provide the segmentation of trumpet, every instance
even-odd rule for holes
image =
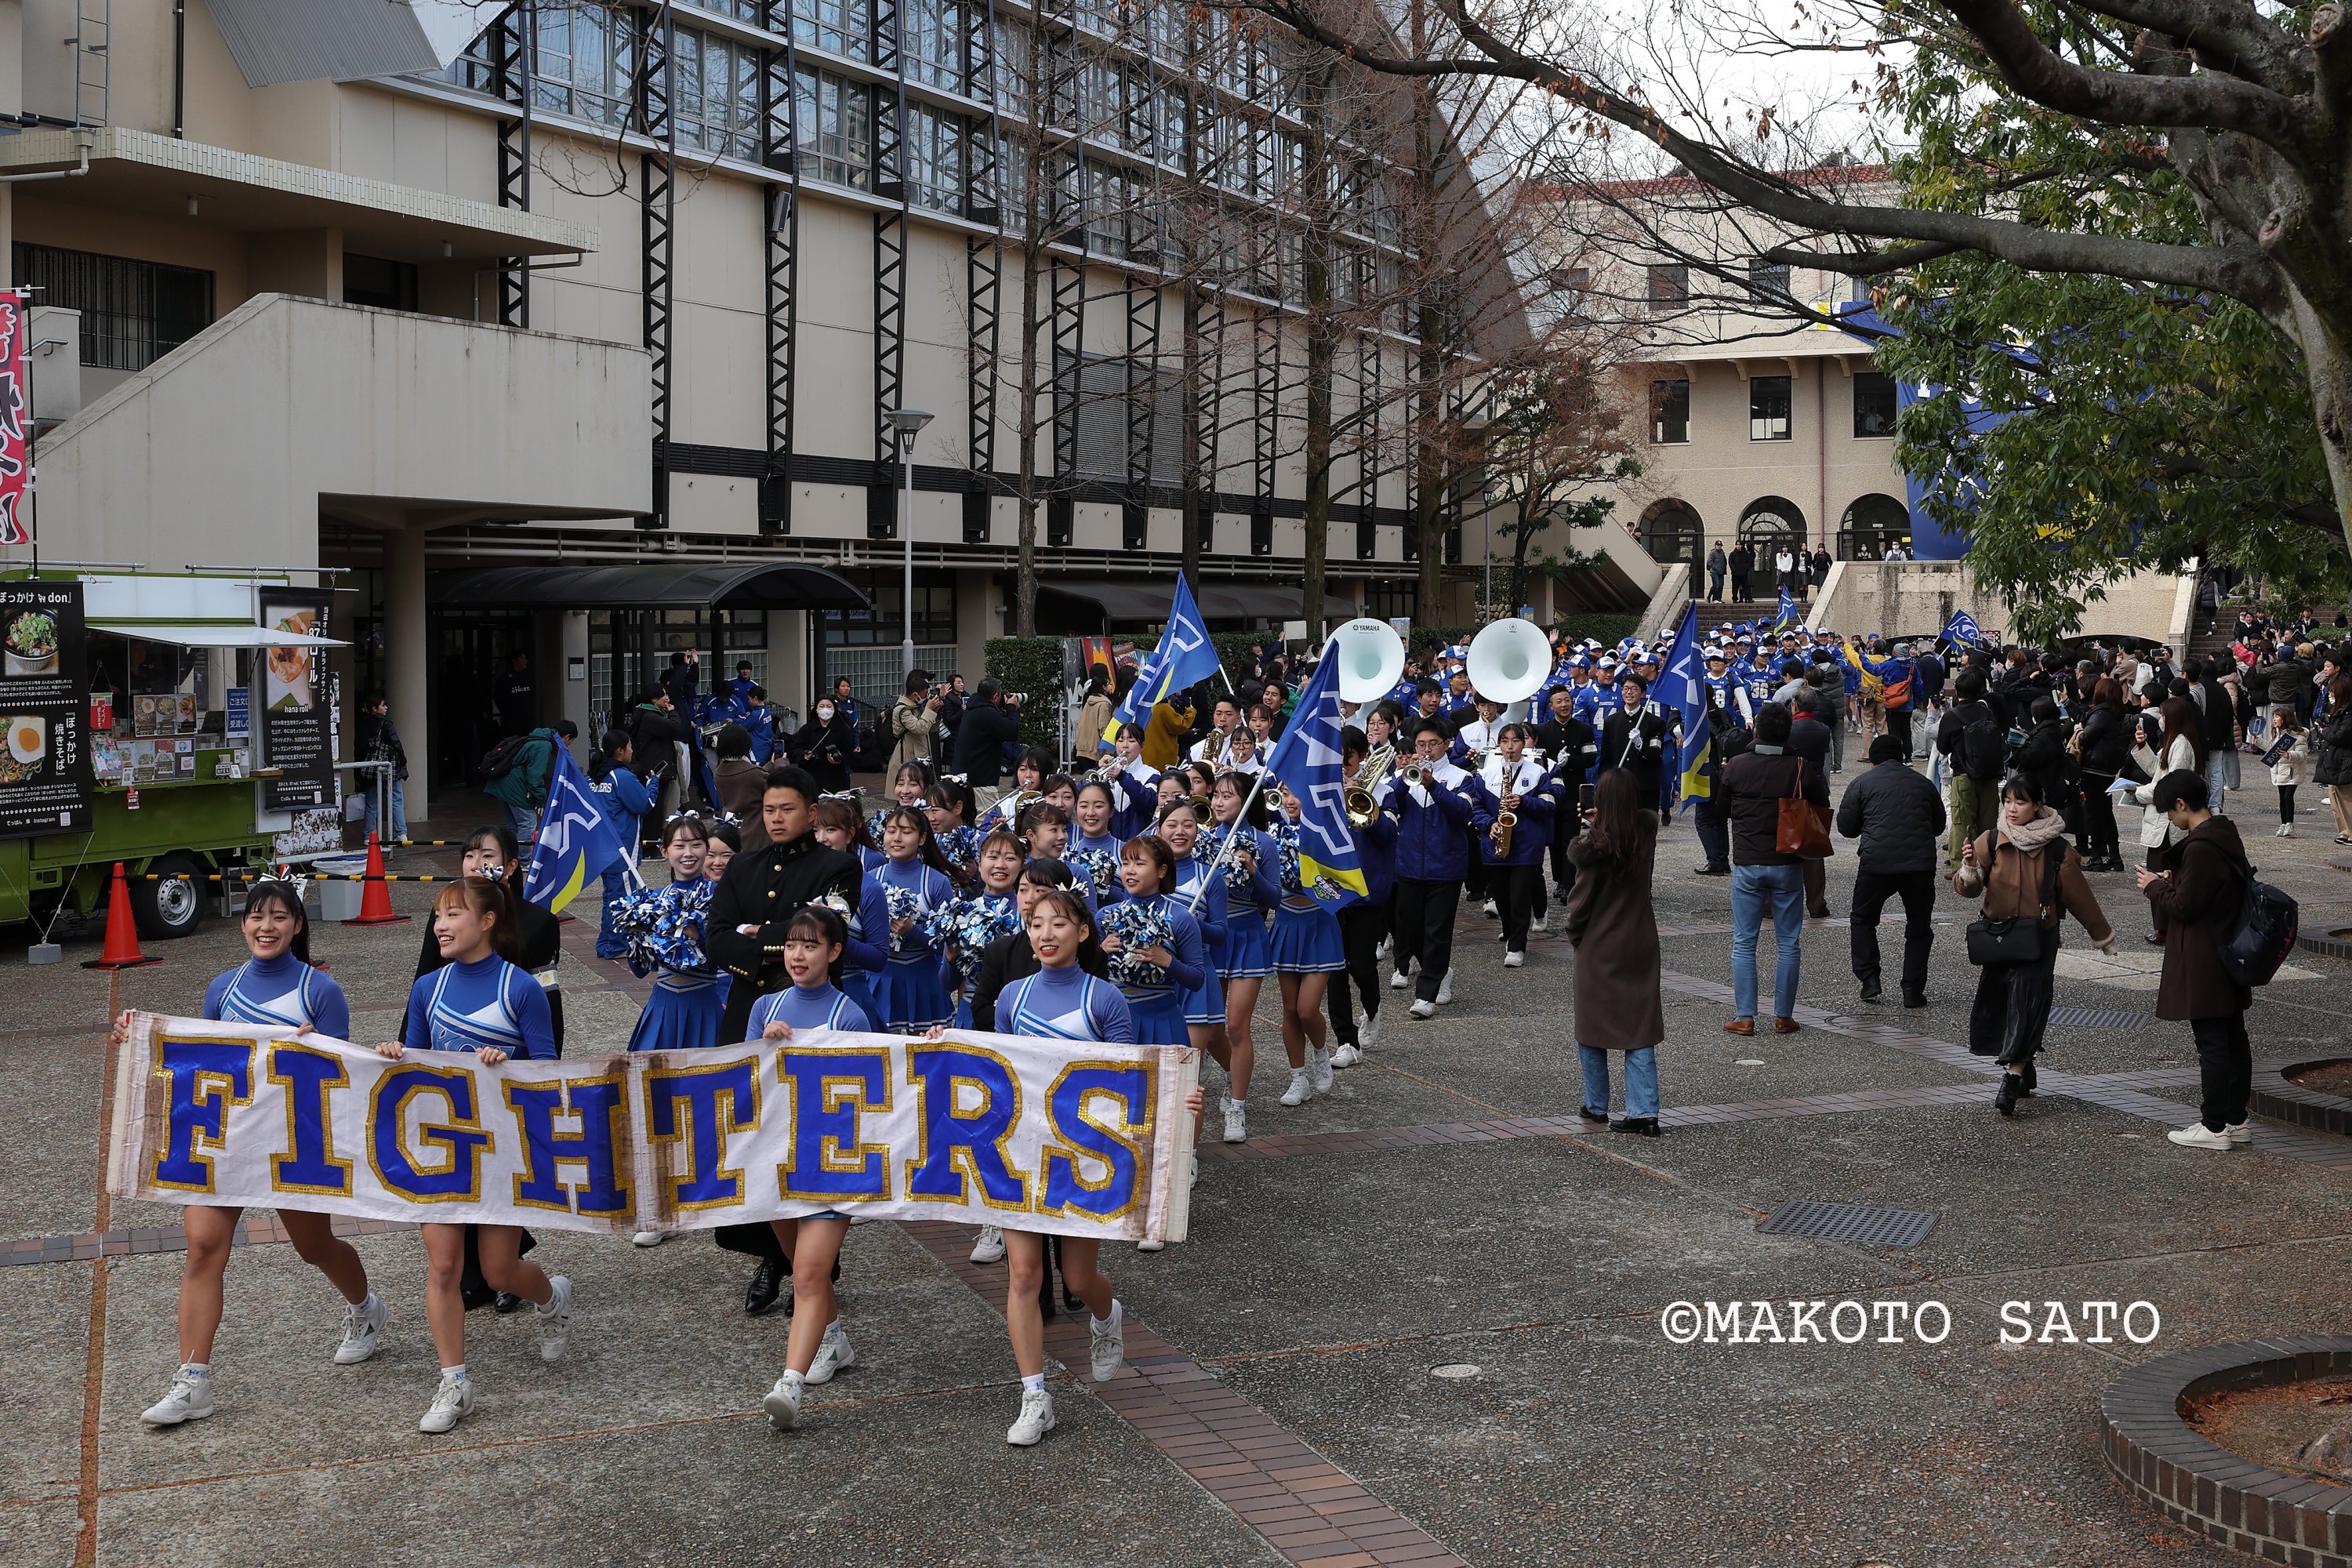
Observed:
[[[1400,782],[1408,788],[1422,785],[1429,772],[1429,764],[1417,757],[1408,763],[1399,771],[1398,777]]]
[[[1017,834],[1021,832],[1020,816],[1028,805],[1043,798],[1041,792],[1021,790],[1017,788],[1005,794],[990,808],[990,812],[998,817],[1002,825]]]
[[[1376,791],[1393,764],[1395,756],[1394,744],[1384,743],[1368,754],[1359,766],[1355,782],[1343,792],[1343,805],[1351,826],[1360,830],[1368,826],[1379,813]]]

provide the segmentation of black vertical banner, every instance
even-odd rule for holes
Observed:
[[[94,783],[90,767],[82,584],[77,581],[24,579],[0,583],[0,839],[90,829]]]
[[[277,773],[262,779],[265,810],[295,810],[331,804],[334,799],[330,686],[323,649],[307,647],[269,647],[258,650],[257,721],[259,731],[258,766]],[[260,624],[272,630],[317,637],[326,637],[331,596],[320,591],[262,588],[258,599]]]

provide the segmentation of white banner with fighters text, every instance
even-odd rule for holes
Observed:
[[[408,1222],[489,1223],[614,1233],[692,1229],[817,1214],[960,1221],[1108,1239],[1184,1239],[1193,1120],[1183,1104],[1198,1079],[1198,1052],[1184,1047],[1101,1045],[958,1031],[937,1042],[824,1030],[727,1047],[485,1066],[470,1053],[412,1052],[399,1059],[319,1036],[137,1013],[118,1065],[108,1185],[115,1197],[306,1210]]]

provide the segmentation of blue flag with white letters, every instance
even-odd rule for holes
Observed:
[[[1166,628],[1159,643],[1139,669],[1138,679],[1112,715],[1116,725],[1141,730],[1147,723],[1152,708],[1173,693],[1217,674],[1221,663],[1185,577],[1179,574]]]
[[[555,738],[548,795],[528,870],[522,897],[559,912],[593,879],[618,862],[634,874],[634,861],[565,745]]]
[[[1340,905],[1367,896],[1367,884],[1345,809],[1341,744],[1345,723],[1338,689],[1339,661],[1326,650],[1302,690],[1286,729],[1267,760],[1266,773],[1291,791],[1302,804],[1297,826],[1302,886],[1312,889],[1319,882],[1331,885],[1318,897]],[[1352,896],[1332,899],[1329,894],[1340,889]]]
[[[1780,589],[1779,601],[1772,630],[1776,634],[1793,629],[1801,624],[1801,614],[1799,605],[1789,588],[1784,585]]]
[[[1942,640],[1970,647],[1982,646],[1985,640],[1980,627],[1972,616],[1965,610],[1955,610],[1939,636]]]
[[[1696,603],[1691,604],[1661,667],[1655,697],[1664,708],[1679,713],[1683,726],[1675,795],[1684,807],[1694,800],[1712,798],[1708,718],[1708,695],[1698,636]]]

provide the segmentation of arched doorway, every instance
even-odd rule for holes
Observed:
[[[1912,543],[1910,513],[1903,502],[1883,493],[1870,493],[1856,499],[1845,510],[1839,528],[1836,549],[1839,559],[1850,561],[1880,561],[1898,542],[1908,554]]]
[[[1694,596],[1703,591],[1704,524],[1698,513],[1687,503],[1675,498],[1654,502],[1642,515],[1640,536],[1643,546],[1654,561],[1664,566],[1682,562],[1689,565]]]
[[[1801,598],[1804,596],[1806,579],[1803,564],[1806,549],[1807,525],[1803,510],[1783,497],[1767,495],[1750,503],[1742,512],[1738,535],[1754,555],[1750,591],[1756,598],[1776,597],[1781,585],[1775,558],[1785,548],[1797,563],[1788,586]]]

